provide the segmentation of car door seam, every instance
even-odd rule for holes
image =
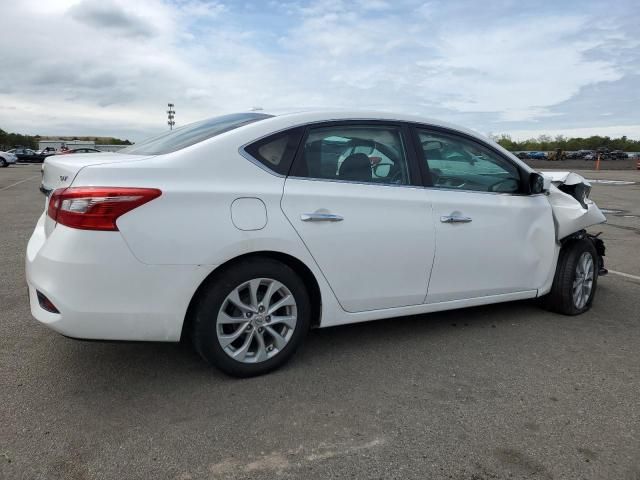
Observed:
[[[283,215],[287,221],[291,226],[296,235],[300,240],[309,254],[332,293],[338,304],[345,313],[349,313],[340,302],[340,301],[329,281],[325,273],[316,259],[308,246],[298,231],[293,224],[291,220],[286,213],[284,209],[283,204],[285,194],[286,184],[289,178],[288,176],[283,183],[281,199],[280,200],[280,208]]]

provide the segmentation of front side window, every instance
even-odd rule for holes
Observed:
[[[346,125],[311,128],[302,147],[301,153],[292,170],[291,175],[299,177],[319,179],[349,181],[362,183],[408,185],[410,180],[406,156],[399,127],[389,126],[358,125]]]
[[[485,192],[514,193],[520,191],[520,175],[517,167],[486,147],[469,139],[459,136],[424,130],[418,130],[418,136],[421,146],[423,157],[430,176],[432,186],[438,188],[456,189]]]
[[[261,113],[251,112],[249,113],[242,113],[219,116],[190,124],[122,149],[117,153],[143,155],[160,155],[170,153],[191,146],[220,134],[257,121],[271,117],[271,115]]]

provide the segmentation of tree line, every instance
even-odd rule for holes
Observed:
[[[596,150],[597,148],[604,147],[610,150],[621,150],[627,152],[640,152],[640,140],[630,140],[625,136],[617,138],[612,138],[608,136],[593,136],[586,138],[577,137],[575,138],[568,138],[562,135],[552,137],[548,135],[541,135],[537,138],[533,138],[521,141],[516,141],[506,134],[492,135],[492,139],[508,150],[513,151],[553,151],[559,148],[566,151],[591,150]]]
[[[96,144],[109,145],[131,145],[132,143],[128,140],[123,140],[112,137],[93,137],[89,136],[77,137],[45,137],[38,135],[33,136],[15,133],[10,133],[0,129],[0,150],[5,149],[10,149],[19,146],[34,149],[38,149],[38,143],[40,140],[51,139],[59,139],[67,141],[74,140],[95,141]]]

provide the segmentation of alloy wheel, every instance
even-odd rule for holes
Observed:
[[[594,265],[593,256],[588,252],[583,252],[579,258],[576,267],[575,278],[573,284],[573,301],[576,308],[581,309],[586,305],[590,297],[593,286],[594,272]]]
[[[224,300],[218,314],[216,326],[217,339],[224,352],[235,360],[244,363],[259,363],[274,357],[286,347],[294,332],[297,322],[297,304],[291,291],[282,283],[270,278],[256,278],[243,283],[232,290]]]

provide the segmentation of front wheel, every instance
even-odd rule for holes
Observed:
[[[266,373],[279,367],[289,359],[302,342],[310,326],[310,300],[301,278],[289,266],[271,259],[248,259],[221,272],[205,284],[196,306],[192,332],[192,338],[195,348],[205,360],[231,376],[248,377]]]
[[[8,162],[3,158],[0,158],[0,168],[5,168],[9,166]]]
[[[599,258],[593,243],[587,238],[569,243],[561,250],[551,291],[542,298],[543,306],[549,310],[566,315],[575,315],[583,313],[590,309],[596,292],[599,267]]]

